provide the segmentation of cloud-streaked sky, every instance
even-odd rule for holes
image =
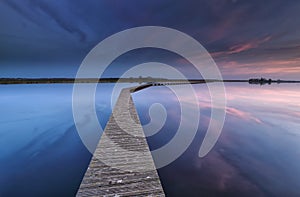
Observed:
[[[260,76],[297,79],[300,74],[300,19],[299,14],[300,2],[296,0],[287,1],[277,0],[223,0],[177,1],[166,0],[162,1],[106,1],[67,0],[63,1],[31,0],[2,0],[0,4],[0,71],[3,76],[23,75],[32,76],[74,76],[78,67],[85,56],[95,45],[105,38],[120,31],[133,27],[149,25],[162,26],[174,28],[188,34],[198,40],[209,51],[216,61],[225,78],[230,77],[239,78]]]

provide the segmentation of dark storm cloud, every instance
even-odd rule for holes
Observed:
[[[16,3],[17,2],[7,0],[2,2],[6,3],[8,5],[17,12],[21,15],[28,19],[30,21],[34,23],[37,21],[30,15],[21,7]]]
[[[53,20],[57,23],[57,26],[72,34],[78,34],[80,38],[80,40],[84,40],[86,36],[85,33],[76,26],[68,21],[66,17],[61,14],[57,8],[57,6],[55,9],[55,2],[51,4],[48,3],[43,1],[31,0],[25,0],[21,3],[15,1],[7,0],[4,2],[8,5],[23,17],[27,19],[31,22],[41,27],[43,23],[40,19],[40,14],[38,11],[42,12],[47,15]]]
[[[213,0],[191,1],[173,1],[169,0],[161,1],[156,0],[152,1],[100,1],[68,0],[62,1],[30,0],[19,1],[15,0],[0,1],[0,25],[5,28],[0,29],[0,56],[3,61],[34,61],[37,57],[44,61],[67,59],[82,59],[93,46],[111,34],[136,26],[153,25],[164,26],[174,28],[184,32],[195,38],[209,50],[217,61],[227,61],[244,62],[265,60],[269,58],[288,59],[299,56],[298,49],[300,45],[300,19],[298,12],[300,8],[300,1],[262,0]]]
[[[63,12],[58,12],[56,7],[54,6],[52,6],[45,2],[36,0],[31,0],[30,2],[32,6],[36,6],[37,7],[46,14],[50,17],[56,22],[58,26],[70,33],[73,34],[78,34],[80,38],[80,41],[84,41],[86,37],[86,34],[80,28],[73,24],[68,22],[65,17],[61,14]]]

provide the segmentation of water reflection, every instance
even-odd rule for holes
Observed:
[[[163,185],[167,195],[172,196],[266,196],[281,196],[285,195],[294,196],[300,196],[300,165],[299,167],[300,141],[299,131],[300,125],[300,87],[296,84],[291,85],[257,86],[250,86],[246,84],[226,85],[228,103],[226,121],[222,134],[217,144],[207,157],[200,159],[197,154],[208,124],[210,113],[210,99],[206,87],[200,87],[198,96],[201,109],[201,126],[191,146],[180,158],[173,163],[159,170]],[[154,149],[172,138],[174,128],[180,116],[180,111],[176,109],[174,99],[168,99],[168,105],[172,106],[166,124],[157,135],[148,138],[149,146]],[[134,96],[138,107],[142,123],[149,121],[146,114],[148,105],[153,102],[166,102],[160,98],[165,98],[168,93],[167,88],[147,90]],[[190,102],[188,94],[184,102]],[[164,95],[160,97],[150,96],[158,94]]]
[[[194,85],[198,95],[198,103],[201,109],[200,126],[192,144],[183,155],[174,162],[158,171],[160,175],[167,196],[300,196],[300,167],[299,163],[300,149],[300,86],[296,84],[284,84],[267,86],[253,86],[246,84],[227,84],[226,88],[228,105],[225,124],[220,139],[212,151],[201,160],[198,156],[198,152],[207,128],[210,116],[210,97],[205,85]],[[72,85],[51,85],[17,86],[1,86],[0,97],[1,118],[0,123],[0,196],[74,196],[91,156],[82,143],[75,129],[71,109]],[[159,132],[147,139],[152,150],[159,148],[172,139],[178,127],[180,115],[180,107],[176,98],[166,87],[154,87],[132,94],[142,123],[146,124],[150,121],[148,111],[149,107],[154,103],[161,103],[166,108],[167,116],[166,123]],[[97,101],[96,106],[103,128],[111,114],[110,102],[110,95],[112,87],[106,86],[97,93]],[[191,109],[195,105],[187,94],[180,102],[186,102]]]
[[[75,196],[89,162],[91,155],[82,143],[74,125],[72,113],[72,85],[12,85],[12,86],[0,86],[0,107],[1,111],[0,116],[0,196]],[[97,96],[96,110],[101,116],[100,121],[104,127],[111,112],[109,95],[110,87],[101,88],[101,94]]]

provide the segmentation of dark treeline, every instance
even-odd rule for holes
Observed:
[[[79,83],[139,83],[143,83],[155,85],[168,85],[191,84],[196,84],[216,82],[246,82],[250,84],[257,84],[262,85],[276,83],[300,83],[300,81],[290,80],[279,80],[281,79],[276,80],[261,78],[254,78],[247,80],[235,80],[227,79],[223,80],[207,79],[206,80],[202,79],[167,79],[163,78],[141,77],[135,78],[131,77],[129,78],[99,78],[101,79],[93,78],[0,78],[0,84],[4,85],[15,84],[56,84]]]

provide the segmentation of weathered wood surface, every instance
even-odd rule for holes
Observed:
[[[88,169],[84,177],[77,194],[78,197],[85,196],[165,196],[148,145],[134,105],[132,99],[130,92],[131,89],[127,88],[122,90],[109,120],[92,159]]]

